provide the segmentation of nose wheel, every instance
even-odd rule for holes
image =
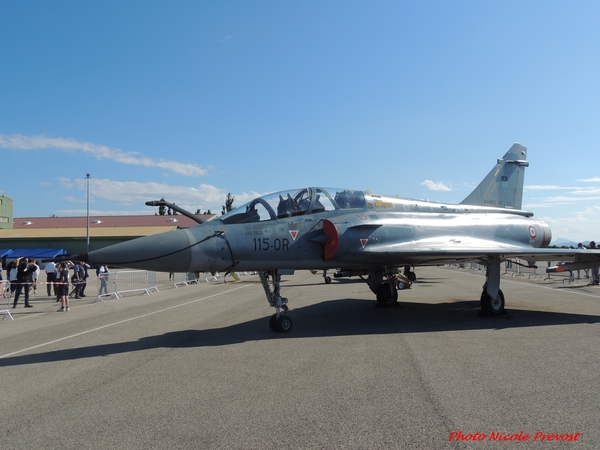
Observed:
[[[293,324],[292,318],[286,315],[281,315],[277,318],[277,314],[273,314],[269,320],[269,326],[271,330],[275,332],[286,333],[292,330]]]
[[[272,315],[269,321],[269,326],[271,330],[275,332],[285,333],[290,332],[293,326],[293,322],[291,318],[285,314],[289,309],[287,305],[288,299],[280,296],[280,287],[281,277],[276,269],[275,271],[264,272],[260,272],[259,276],[265,292],[269,304],[276,309],[276,313]],[[272,290],[269,282],[269,275],[272,280]]]

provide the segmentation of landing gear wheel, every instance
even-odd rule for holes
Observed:
[[[274,332],[277,332],[276,321],[277,319],[276,314],[273,314],[269,320],[269,325],[270,329]]]
[[[325,279],[324,280],[326,284],[331,284],[331,277],[327,276],[323,278]]]
[[[492,299],[485,288],[482,292],[480,302],[482,311],[491,315],[498,315],[504,312],[505,305],[505,301],[503,293],[500,289],[495,299]]]
[[[411,271],[410,271],[407,276],[408,278],[411,282],[415,282],[416,280],[416,276],[415,272]]]
[[[287,333],[287,332],[291,331],[292,327],[293,327],[293,323],[290,317],[285,315],[280,315],[276,320],[276,331],[283,333]]]
[[[384,307],[392,307],[396,305],[398,300],[398,293],[396,289],[388,282],[384,282],[378,286],[376,295],[378,304]]]

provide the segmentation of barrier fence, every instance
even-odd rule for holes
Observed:
[[[159,292],[156,281],[156,272],[152,271],[118,271],[100,275],[97,280],[97,289],[98,295],[96,300],[104,301],[103,297],[108,296],[118,299],[122,298],[123,294],[134,292],[144,292],[146,295],[150,295],[154,292]]]
[[[207,272],[199,272],[193,273],[190,272],[186,273],[173,273],[171,278],[173,282],[174,287],[187,286],[191,284],[198,284],[203,279],[206,283],[222,281],[227,284],[227,276],[230,276],[235,281],[241,281],[240,276],[256,275],[258,272],[235,272],[221,273],[217,272],[213,273]]]
[[[123,298],[123,294],[137,292],[142,292],[148,296],[159,291],[157,284],[157,273],[153,271],[142,271],[126,270],[100,274],[96,279],[97,296],[94,302],[99,300],[105,303],[104,298],[112,298],[119,299]],[[185,273],[172,273],[170,278],[175,288],[198,284],[202,278],[205,282],[226,281],[226,276],[230,276],[236,281],[240,281],[240,276],[244,276],[256,274],[256,272],[233,272],[226,274],[212,273],[198,273],[189,272]],[[14,320],[10,310],[12,303],[12,297],[9,280],[1,280],[0,285],[0,312],[3,316],[2,321],[7,316]],[[59,283],[37,280],[37,287],[45,291],[48,284],[52,285],[51,292],[56,293],[54,287]],[[89,292],[93,285],[95,279],[91,278],[86,283]],[[69,282],[69,288],[74,290],[75,283]]]
[[[174,288],[178,288],[181,286],[188,286],[191,284],[198,284],[198,279],[195,273],[188,272],[186,273],[172,273],[172,278]]]
[[[15,320],[10,312],[11,303],[12,303],[11,297],[10,286],[9,281],[0,281],[0,291],[1,289],[0,296],[0,313],[3,314],[2,320],[8,316],[11,320]]]
[[[98,295],[96,300],[104,301],[103,297],[111,297],[121,299],[123,293],[142,291],[149,295],[154,292],[158,292],[156,272],[150,271],[119,271],[99,275],[97,281],[97,289]],[[207,282],[222,280],[226,282],[225,274],[197,273],[190,272],[182,273],[175,272],[170,274],[170,280],[175,288],[197,284],[203,279]],[[240,276],[252,275],[257,272],[232,272],[228,274],[236,281],[240,281]]]
[[[538,278],[544,281],[562,281],[562,283],[572,283],[583,282],[587,284],[592,282],[592,269],[582,269],[568,270],[561,272],[546,273],[546,267],[560,266],[563,262],[553,261],[546,261],[532,262],[516,258],[511,258],[503,262],[502,267],[502,275],[517,277],[528,277],[528,279],[534,279]],[[486,267],[480,264],[472,263],[465,263],[452,266],[468,270],[478,270],[485,271]]]

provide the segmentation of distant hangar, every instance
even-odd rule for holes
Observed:
[[[46,217],[14,218],[12,228],[0,229],[0,248],[34,249],[44,248],[65,249],[69,254],[74,255],[86,252],[87,236],[87,217]],[[89,218],[90,251],[135,238],[177,229],[188,228],[198,225],[194,220],[182,215],[132,215],[128,216],[94,216]],[[214,213],[197,216],[205,221],[215,217]]]

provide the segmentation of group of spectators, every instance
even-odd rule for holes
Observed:
[[[61,308],[57,311],[62,312],[70,311],[69,296],[77,299],[86,297],[85,291],[87,284],[89,265],[82,261],[63,261],[59,263],[50,262],[44,267],[47,277],[46,281],[47,295],[56,297],[56,302],[61,302]],[[19,298],[23,294],[26,309],[33,307],[29,302],[30,290],[37,294],[37,281],[41,270],[34,259],[21,257],[9,263],[6,269],[10,285],[10,295],[13,299],[13,308],[16,308]],[[100,295],[107,292],[107,280],[109,272],[107,266],[99,266],[96,271],[101,283]],[[0,282],[2,279],[2,267],[0,263]],[[73,286],[70,293],[69,285]]]
[[[8,276],[10,283],[10,287],[11,295],[14,295],[13,308],[16,308],[17,303],[22,293],[24,294],[25,307],[28,308],[34,307],[30,304],[29,299],[30,289],[33,288],[35,294],[37,291],[37,280],[40,270],[37,262],[33,259],[22,257],[8,264],[7,269]]]
[[[588,285],[600,285],[600,272],[598,266],[591,269],[592,279]],[[594,250],[599,248],[594,241],[590,241],[589,245],[588,245],[587,249],[594,249]],[[577,247],[580,251],[586,249],[586,247],[580,242]],[[589,274],[588,272],[590,269],[584,269],[585,274],[585,278],[589,278]],[[577,270],[578,274],[577,278],[580,278],[580,270]]]

